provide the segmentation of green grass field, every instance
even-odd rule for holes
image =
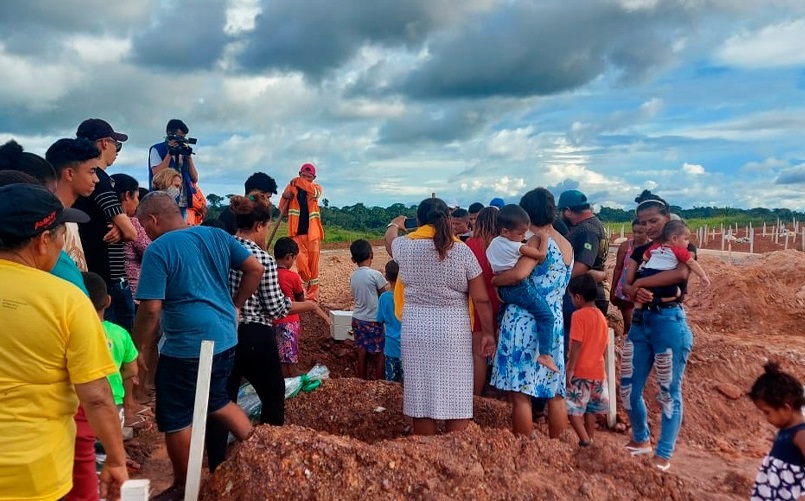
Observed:
[[[324,230],[325,234],[324,243],[339,242],[351,242],[360,239],[365,239],[371,241],[379,240],[383,238],[383,233],[377,232],[365,232],[350,230],[335,226],[325,226]],[[275,235],[274,240],[287,235],[287,222],[282,222]]]

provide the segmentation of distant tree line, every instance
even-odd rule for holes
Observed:
[[[416,215],[416,205],[407,206],[402,203],[396,203],[386,207],[375,206],[369,207],[362,203],[340,207],[331,206],[326,198],[321,203],[322,222],[326,226],[337,226],[345,229],[359,231],[383,231],[390,220],[400,215],[411,217]],[[805,213],[784,209],[770,209],[762,208],[742,209],[727,207],[695,207],[691,209],[683,209],[677,206],[671,206],[671,210],[685,219],[726,219],[762,221],[772,222],[779,218],[787,222],[794,218],[805,220]],[[602,207],[597,215],[604,223],[629,223],[634,217],[634,211],[607,207]],[[217,217],[226,205],[229,195],[225,197],[210,193],[207,197],[209,204],[208,217]],[[275,218],[280,214],[276,206],[274,210]]]

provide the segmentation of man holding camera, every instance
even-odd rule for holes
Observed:
[[[159,172],[169,168],[176,170],[182,178],[180,193],[177,200],[182,216],[186,221],[188,208],[192,206],[192,199],[196,189],[194,184],[198,182],[198,174],[192,158],[193,151],[191,145],[196,143],[196,139],[187,137],[189,129],[185,123],[178,119],[172,119],[167,123],[165,140],[152,146],[149,151],[149,189],[152,188],[153,176]]]

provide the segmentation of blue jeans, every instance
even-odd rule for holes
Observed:
[[[660,436],[656,446],[656,456],[668,460],[672,457],[683,414],[682,382],[689,355],[693,345],[693,335],[687,324],[685,312],[680,305],[665,308],[634,311],[632,325],[623,348],[621,360],[621,381],[620,396],[624,407],[628,412],[632,426],[632,438],[635,443],[649,442],[650,436],[647,419],[647,411],[643,395],[645,384],[652,367],[656,365],[656,375],[659,387],[658,399],[662,409]]]
[[[499,294],[504,303],[516,305],[524,309],[534,317],[536,321],[538,340],[538,350],[540,355],[550,355],[551,351],[551,338],[552,328],[554,321],[554,316],[544,297],[540,295],[536,288],[530,280],[526,279],[514,285],[499,288]]]
[[[130,333],[133,331],[134,315],[134,303],[130,287],[128,281],[124,279],[118,279],[107,285],[108,289],[108,293],[111,298],[111,303],[105,312],[104,319],[122,327]]]

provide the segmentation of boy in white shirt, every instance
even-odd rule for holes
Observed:
[[[350,285],[355,303],[352,319],[352,327],[354,338],[354,342],[358,352],[357,374],[359,378],[369,379],[368,362],[374,367],[374,379],[384,379],[384,331],[382,323],[377,322],[378,302],[379,295],[387,289],[387,281],[380,272],[371,268],[373,256],[371,244],[363,239],[353,241],[350,247],[352,261],[359,267],[350,275]]]
[[[519,205],[509,204],[499,210],[497,220],[501,234],[493,239],[487,249],[487,257],[494,274],[498,274],[515,267],[519,259],[524,256],[543,262],[547,255],[548,240],[546,235],[539,234],[539,248],[533,248],[523,243],[530,224],[530,217]],[[530,313],[536,319],[539,355],[535,361],[555,372],[559,371],[552,357],[550,341],[554,316],[544,298],[540,295],[532,281],[527,278],[518,284],[499,288],[498,292],[503,302],[517,305]]]

